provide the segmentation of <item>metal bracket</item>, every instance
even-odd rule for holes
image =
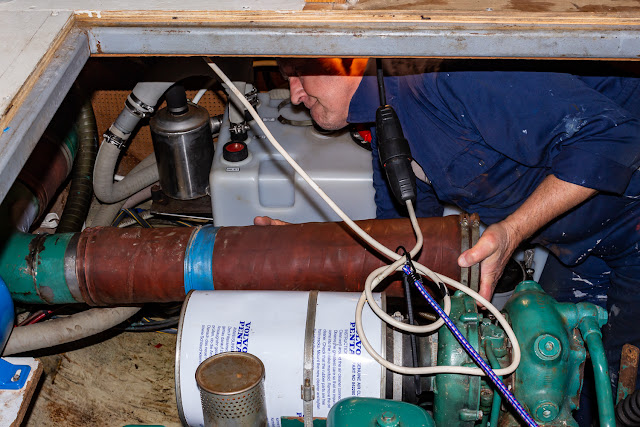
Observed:
[[[404,356],[403,353],[403,334],[396,329],[393,329],[393,364],[402,365]],[[396,401],[402,401],[403,381],[403,375],[402,375],[392,371],[392,399]],[[399,312],[395,312],[392,317],[397,321],[404,322],[404,316]]]
[[[314,290],[309,292],[304,344],[303,383],[301,386],[301,397],[303,401],[303,418],[305,427],[313,427],[313,401],[315,398],[315,388],[313,384],[313,349],[316,313],[318,291]]]
[[[471,227],[471,247],[474,247],[477,243],[480,237],[480,221],[479,217],[477,213],[473,213],[470,217]],[[473,291],[479,292],[480,282],[480,265],[479,263],[470,267],[470,271],[469,286]]]
[[[465,213],[461,213],[459,219],[460,217],[461,235],[461,254],[470,248],[469,216]],[[465,286],[469,286],[469,267],[461,267],[461,278],[460,282]]]
[[[25,385],[32,367],[26,365],[15,365],[0,358],[0,390],[19,390]]]
[[[462,253],[474,246],[478,241],[480,237],[480,223],[479,216],[475,213],[470,215],[466,213],[460,213],[461,241],[461,253]],[[470,267],[461,267],[461,283],[466,286],[477,292],[479,291],[480,279],[480,264],[476,264]]]

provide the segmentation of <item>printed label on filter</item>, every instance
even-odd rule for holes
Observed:
[[[200,399],[194,376],[197,366],[207,358],[215,354],[232,351],[248,352],[260,358],[265,366],[265,392],[269,427],[281,427],[280,417],[302,414],[304,406],[299,392],[303,381],[303,352],[308,292],[218,291],[202,291],[190,298],[182,325],[180,360],[181,403],[189,425],[200,425],[203,421]],[[348,396],[380,397],[381,369],[362,347],[361,340],[356,331],[353,313],[359,294],[331,293],[319,293],[314,336],[313,368],[315,395],[313,406],[314,417],[325,417],[336,402]],[[364,327],[374,348],[380,348],[382,335],[380,321],[367,306],[364,315]]]
[[[231,351],[242,352],[247,353],[249,349],[249,340],[251,328],[251,322],[240,321],[238,327],[234,327],[229,325],[201,325],[199,352],[199,363],[216,354]]]

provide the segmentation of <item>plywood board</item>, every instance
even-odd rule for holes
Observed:
[[[81,347],[64,353],[41,357],[45,368],[44,379],[37,399],[22,427],[47,427],[122,426],[131,424],[158,425],[169,427],[180,427],[176,402],[174,382],[175,335],[156,333],[134,333],[130,332],[118,335],[94,345]]]
[[[0,73],[0,123],[16,96],[36,69],[41,60],[47,53],[67,24],[72,15],[70,12],[48,12],[40,11],[0,12]]]

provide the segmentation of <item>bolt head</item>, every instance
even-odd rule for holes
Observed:
[[[396,427],[400,425],[400,421],[399,420],[393,412],[389,411],[384,411],[380,416],[377,421],[377,425],[380,427]]]
[[[545,401],[538,404],[536,408],[535,413],[536,418],[542,422],[549,422],[553,420],[558,416],[559,410],[558,406],[551,402]]]
[[[536,355],[539,358],[543,360],[553,360],[560,356],[562,349],[561,343],[558,338],[552,335],[548,334],[543,334],[536,339],[534,345],[534,351]]]

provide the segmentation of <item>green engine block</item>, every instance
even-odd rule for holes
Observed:
[[[600,337],[600,329],[606,322],[608,316],[602,308],[586,303],[559,303],[551,297],[534,281],[526,281],[519,284],[502,312],[510,323],[518,340],[521,351],[521,362],[514,373],[503,379],[514,395],[539,424],[547,426],[577,426],[571,411],[577,408],[582,384],[582,374],[586,357],[586,341],[601,382],[606,382],[602,396],[598,396],[601,426],[613,425],[613,405],[608,384],[608,374]],[[438,426],[520,426],[520,421],[501,405],[500,397],[483,377],[454,374],[440,374],[435,377],[434,386],[433,417],[418,406],[381,399],[349,398],[339,402],[333,407],[327,420],[327,426],[337,427]],[[495,369],[508,366],[513,358],[513,349],[504,331],[494,320],[479,313],[474,299],[459,291],[452,296],[450,317],[466,338]],[[441,366],[476,366],[448,329],[443,327],[438,332],[437,364]]]

